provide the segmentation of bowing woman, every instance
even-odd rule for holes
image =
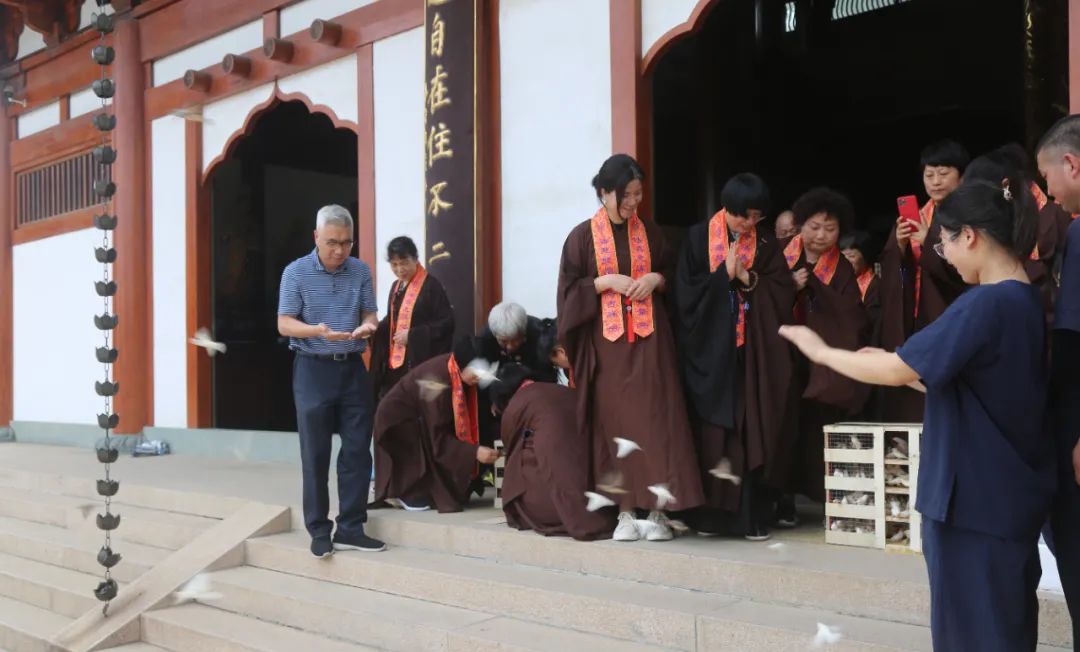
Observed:
[[[924,148],[921,157],[924,188],[929,199],[919,212],[920,222],[916,225],[900,217],[881,254],[881,346],[887,350],[895,350],[910,336],[935,320],[967,288],[954,269],[936,254],[934,246],[940,239],[940,227],[936,223],[936,208],[959,184],[971,155],[959,144],[949,139]],[[883,418],[888,421],[915,422],[921,417],[924,405],[923,396],[910,388],[888,389],[883,395]]]
[[[829,345],[847,349],[857,349],[867,344],[869,337],[868,318],[863,303],[857,275],[838,245],[840,236],[850,230],[854,217],[852,205],[846,197],[828,188],[820,187],[806,192],[794,204],[795,223],[801,231],[784,244],[783,254],[797,291],[792,314],[794,323],[807,326],[821,335]],[[794,376],[798,398],[798,425],[787,488],[790,492],[802,494],[820,502],[824,500],[823,480],[825,473],[822,440],[822,427],[856,415],[869,397],[870,387],[838,374],[801,356],[796,356]],[[777,525],[789,527],[797,525],[793,499],[781,499],[777,512]]]
[[[935,249],[972,287],[894,353],[879,351],[855,352],[831,347],[808,327],[784,326],[780,333],[795,344],[811,361],[863,382],[900,387],[920,380],[927,391],[916,509],[922,514],[924,550],[931,588],[931,628],[935,650],[1015,651],[1036,649],[1038,609],[1036,591],[1041,573],[1037,543],[1055,488],[1054,443],[1042,421],[1047,385],[1045,326],[1039,289],[1031,285],[1023,267],[1036,242],[1037,216],[1030,190],[1022,178],[1013,175],[1003,183],[966,182],[938,206],[935,219],[942,236]]]
[[[616,490],[609,492],[620,508],[619,520],[613,538],[619,541],[635,541],[643,536],[635,522],[634,509],[649,512],[646,539],[668,540],[673,536],[663,510],[685,510],[701,506],[703,499],[695,452],[680,384],[674,342],[663,295],[667,282],[663,273],[671,262],[661,230],[653,221],[639,218],[636,211],[642,199],[644,174],[634,158],[619,154],[605,161],[592,184],[602,205],[592,217],[575,227],[566,239],[561,258],[557,293],[559,341],[567,350],[576,388],[578,430],[582,438],[592,441],[594,482]],[[620,448],[618,438],[636,443],[637,449],[624,442]]]
[[[380,322],[374,338],[371,361],[371,373],[377,402],[411,369],[434,356],[450,352],[453,342],[454,314],[444,288],[436,278],[429,275],[419,262],[417,246],[409,237],[399,236],[390,241],[387,248],[387,259],[396,278],[391,288],[387,304],[389,308],[388,314]]]
[[[753,541],[768,540],[772,492],[765,489],[766,482],[780,489],[786,467],[778,474],[778,454],[786,438],[785,412],[788,407],[792,361],[790,349],[776,332],[781,324],[790,323],[794,294],[792,279],[772,233],[758,226],[769,210],[770,198],[766,183],[755,174],[743,173],[728,179],[721,192],[721,210],[711,218],[690,228],[679,259],[675,290],[682,369],[688,401],[695,415],[700,472],[705,491],[706,508],[682,516],[689,526],[703,533],[715,534],[723,531],[726,518],[738,512],[740,534]],[[712,474],[721,464],[730,467],[730,474]]]

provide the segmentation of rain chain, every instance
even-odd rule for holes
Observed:
[[[117,224],[117,217],[108,213],[117,188],[112,180],[111,167],[117,155],[111,144],[111,132],[116,128],[116,115],[108,113],[108,100],[115,95],[115,81],[107,76],[107,69],[115,59],[115,49],[105,43],[106,36],[114,30],[114,16],[102,12],[95,14],[92,24],[100,35],[100,42],[91,51],[92,59],[101,66],[101,77],[92,84],[93,91],[102,103],[102,110],[93,117],[93,124],[102,134],[102,143],[93,150],[95,165],[93,189],[100,201],[101,212],[93,218],[94,227],[102,232],[101,246],[95,249],[96,260],[103,265],[103,280],[95,282],[96,294],[103,299],[103,314],[94,316],[94,324],[103,334],[103,346],[96,349],[96,359],[104,366],[104,380],[95,382],[95,393],[104,399],[104,412],[97,415],[98,425],[104,432],[104,440],[96,446],[97,460],[104,465],[104,478],[96,481],[97,493],[104,498],[104,513],[96,515],[97,528],[104,532],[104,543],[96,559],[104,569],[104,579],[94,590],[95,598],[104,603],[102,613],[107,616],[110,603],[117,595],[118,586],[110,570],[120,562],[121,556],[112,550],[112,533],[120,524],[120,515],[111,513],[112,500],[119,488],[119,482],[110,478],[111,464],[118,460],[119,450],[112,445],[111,432],[119,424],[119,415],[112,412],[112,399],[119,391],[119,384],[112,380],[113,366],[119,355],[111,340],[119,318],[113,313],[113,301],[117,288],[116,282],[110,278],[111,267],[115,262],[117,253],[112,244],[112,234]],[[111,0],[96,0],[99,7],[107,6]]]

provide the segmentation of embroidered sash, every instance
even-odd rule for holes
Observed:
[[[1036,202],[1037,210],[1040,211],[1045,207],[1048,202],[1048,198],[1038,185],[1036,182],[1030,182],[1031,190]],[[1040,260],[1040,257],[1038,244],[1037,242],[1030,256],[1031,260],[1036,261]]]
[[[411,326],[411,322],[417,298],[427,277],[427,273],[423,266],[419,264],[417,270],[406,290],[396,320],[391,309],[390,335],[391,339],[390,358],[390,368],[395,369],[399,368],[405,363],[407,344],[398,344],[393,340],[399,329],[407,332]],[[401,280],[394,283],[391,295],[396,295]]]
[[[861,299],[865,302],[867,291],[875,277],[874,270],[868,267],[857,277],[857,281],[861,295]]]
[[[454,356],[450,354],[447,366],[450,378],[455,429],[455,435],[460,441],[479,446],[477,393],[475,387],[466,387],[461,377],[460,369]]]
[[[828,285],[834,277],[839,261],[841,253],[838,247],[834,246],[819,258],[814,267],[814,274],[823,284]],[[783,252],[789,269],[793,269],[803,255],[803,247],[801,235],[796,235],[787,246]]]
[[[603,332],[605,339],[615,342],[625,333],[629,342],[633,342],[635,336],[646,337],[654,332],[652,295],[641,301],[632,302],[616,292],[608,290],[600,296]],[[598,276],[620,273],[612,228],[606,210],[602,207],[590,221]],[[644,223],[635,214],[627,223],[631,258],[631,277],[636,280],[651,272],[651,255]],[[623,315],[624,303],[630,329],[625,326]]]
[[[709,250],[710,272],[715,272],[721,265],[725,264],[729,251],[729,239],[726,210],[722,209],[711,218],[709,225]],[[735,254],[745,270],[750,270],[754,263],[756,255],[757,245],[756,227],[752,227],[750,232],[746,234],[741,234],[736,238],[735,247]],[[745,344],[746,330],[746,303],[739,291],[738,313],[736,319],[736,344],[739,348]]]

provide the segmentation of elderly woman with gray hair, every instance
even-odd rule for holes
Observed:
[[[521,305],[511,302],[503,302],[493,307],[489,313],[488,326],[477,335],[477,348],[478,356],[493,362],[521,364],[529,369],[534,380],[544,382],[555,382],[557,377],[549,359],[539,354],[538,344],[544,332],[544,321],[536,317],[529,316]]]

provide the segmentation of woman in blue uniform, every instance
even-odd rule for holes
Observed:
[[[898,387],[921,381],[927,393],[916,509],[923,515],[923,543],[931,590],[931,626],[935,650],[984,652],[1036,650],[1038,607],[1036,591],[1041,572],[1037,547],[1039,531],[1046,519],[1055,484],[1053,440],[1042,427],[1047,381],[1045,328],[1040,293],[1030,283],[1022,265],[1034,247],[1038,217],[1028,183],[1010,177],[999,184],[983,181],[965,183],[940,204],[938,215],[942,238],[935,248],[973,288],[959,297],[940,318],[911,337],[895,354],[877,350],[853,352],[830,348],[815,333],[803,327],[783,326],[780,332],[812,360],[862,382]]]

